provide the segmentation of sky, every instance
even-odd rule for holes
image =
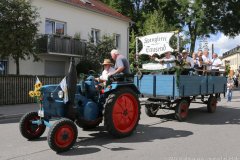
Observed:
[[[210,51],[210,54],[212,49],[212,43],[214,46],[214,52],[218,54],[220,56],[225,52],[230,50],[236,47],[238,46],[236,45],[240,45],[240,35],[237,36],[233,38],[226,36],[222,33],[217,33],[219,34],[212,35],[214,34],[210,35],[210,38],[207,38],[208,43],[208,47]],[[196,44],[195,51],[197,51],[199,47],[199,41],[201,40],[197,40]]]

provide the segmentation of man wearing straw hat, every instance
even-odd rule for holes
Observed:
[[[109,75],[115,71],[116,70],[112,67],[111,67],[113,64],[110,59],[104,59],[104,62],[102,64],[104,67],[104,69],[101,76],[96,80],[103,82],[108,80]]]

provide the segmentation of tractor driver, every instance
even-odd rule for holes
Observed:
[[[131,73],[130,70],[129,62],[126,57],[119,53],[118,50],[114,49],[111,52],[111,56],[112,58],[115,62],[115,71],[109,74],[109,76],[121,73],[125,74],[129,74]]]

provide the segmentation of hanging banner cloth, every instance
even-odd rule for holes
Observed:
[[[160,55],[168,51],[172,52],[174,49],[170,47],[169,42],[170,44],[170,39],[174,34],[174,32],[164,32],[166,33],[161,33],[153,34],[141,37],[138,37],[138,38],[142,43],[143,46],[141,52],[140,50],[139,54],[143,54],[152,55],[156,53],[159,55]]]

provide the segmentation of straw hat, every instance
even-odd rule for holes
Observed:
[[[182,53],[189,53],[185,50],[183,50]]]
[[[102,65],[113,65],[113,64],[110,59],[104,59],[104,63],[103,61]]]

